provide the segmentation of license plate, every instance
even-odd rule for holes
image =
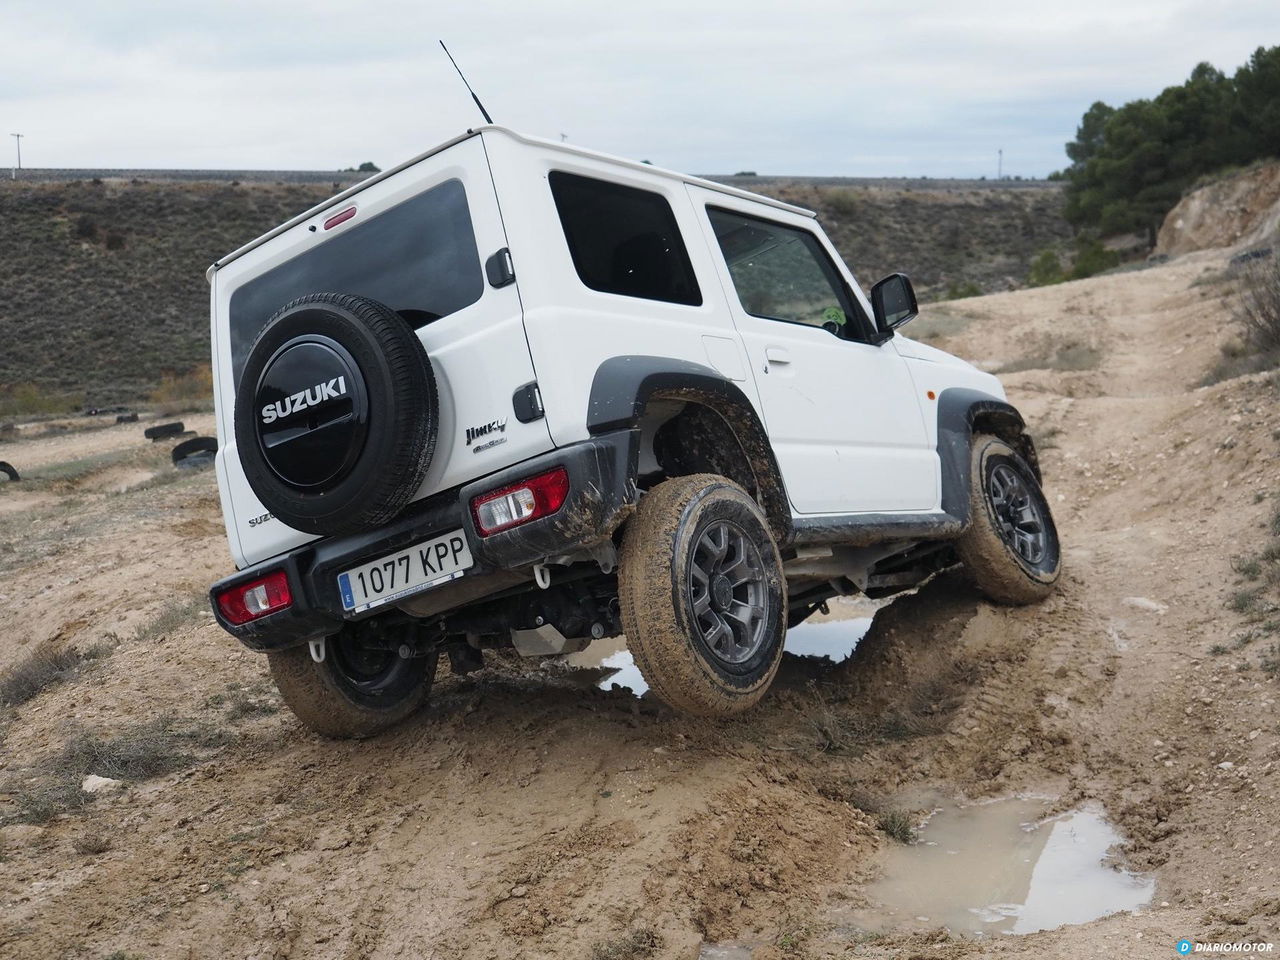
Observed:
[[[460,577],[474,562],[462,530],[458,529],[340,573],[337,578],[344,609],[351,612],[359,612],[392,602]]]

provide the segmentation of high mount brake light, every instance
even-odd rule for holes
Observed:
[[[292,606],[293,601],[286,573],[281,569],[258,579],[233,586],[217,595],[216,600],[219,610],[232,625],[239,626]]]
[[[471,509],[477,528],[483,537],[556,513],[563,504],[569,491],[569,481],[566,468],[560,467],[553,470],[486,493],[472,499]]]
[[[355,216],[357,212],[356,206],[352,206],[326,219],[323,225],[324,230],[329,230],[349,220]]]

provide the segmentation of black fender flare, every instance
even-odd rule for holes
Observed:
[[[1024,419],[1013,405],[990,394],[970,388],[949,388],[939,392],[937,418],[937,451],[940,459],[942,488],[941,505],[944,512],[963,521],[967,525],[969,519],[971,446],[976,424],[980,424],[983,432],[990,432],[1009,442],[1027,461],[1039,482],[1041,475],[1034,444],[1026,432]]]
[[[638,427],[650,400],[681,400],[706,406],[723,418],[747,458],[755,480],[758,501],[770,520],[780,544],[791,540],[791,514],[783,480],[766,431],[751,401],[738,385],[708,366],[674,358],[638,355],[612,357],[599,365],[594,376],[590,392],[586,426],[592,436]]]

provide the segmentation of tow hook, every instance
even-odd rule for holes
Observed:
[[[308,642],[311,658],[317,664],[321,664],[324,662],[326,653],[326,638],[323,637],[317,640],[312,640]]]

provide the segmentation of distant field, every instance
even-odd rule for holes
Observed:
[[[48,183],[67,183],[97,179],[108,180],[141,180],[149,182],[233,182],[263,184],[340,184],[344,187],[365,178],[368,174],[344,171],[194,170],[83,168],[28,168],[16,172],[12,170],[4,178],[25,182]]]
[[[27,168],[17,172],[16,179],[28,182],[71,182],[95,179],[110,179],[181,182],[302,183],[322,183],[339,182],[346,186],[366,176],[351,171],[263,170],[204,170],[52,168]],[[702,174],[707,179],[755,190],[777,183],[800,183],[811,186],[832,187],[945,190],[952,189],[1061,189],[1061,182],[1028,179],[1000,180],[915,177],[848,177],[836,176],[731,174]]]
[[[69,396],[74,403],[95,406],[132,402],[149,394],[166,373],[181,373],[209,361],[206,269],[215,259],[353,182],[358,175],[331,172],[221,171],[24,171],[18,181],[0,180],[0,381],[0,391],[21,383]],[[1064,244],[1071,232],[1061,217],[1062,194],[1055,185],[1042,182],[723,177],[726,181],[815,209],[864,287],[894,269],[911,274],[924,299],[945,295],[949,288],[992,292],[1022,285],[1033,256],[1043,247]]]

